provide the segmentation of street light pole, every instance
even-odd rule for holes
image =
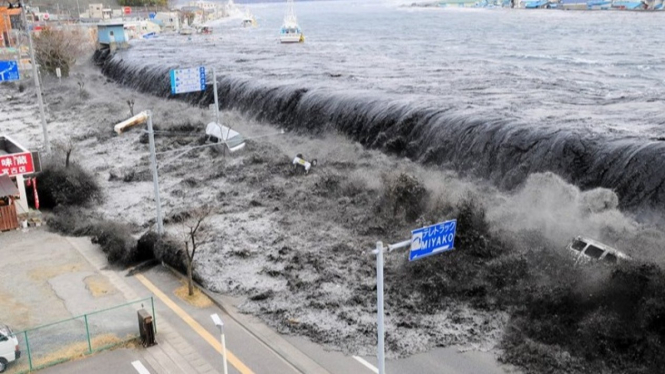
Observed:
[[[20,3],[23,22],[25,26],[28,38],[31,62],[35,84],[37,91],[38,102],[39,106],[45,146],[46,153],[49,154],[51,151],[50,143],[48,138],[48,134],[41,88],[39,80],[39,75],[33,45],[31,34],[27,22],[26,10],[24,2],[21,0]]]
[[[222,348],[223,360],[223,364],[224,374],[228,374],[227,357],[226,347],[225,342],[225,337],[223,325],[220,328],[221,338]]]
[[[157,166],[156,161],[156,157],[154,135],[152,120],[152,113],[149,109],[147,112],[146,110],[148,116],[147,123],[149,139],[150,156],[151,162],[151,166],[153,177],[154,190],[156,207],[157,223],[157,230],[160,235],[164,233],[159,190],[159,184]]]
[[[227,358],[225,340],[224,330],[224,326],[223,322],[219,316],[216,313],[211,315],[211,317],[216,326],[220,329],[220,338],[222,347],[223,363],[223,372],[224,374],[228,374]]]

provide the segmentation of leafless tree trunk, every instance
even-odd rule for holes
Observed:
[[[207,206],[200,208],[193,212],[192,216],[188,222],[184,224],[185,228],[185,251],[187,263],[188,293],[190,297],[194,294],[193,283],[193,263],[198,246],[206,240],[207,236],[203,229],[203,223],[210,215],[212,211],[211,205],[207,205]]]
[[[135,102],[134,99],[133,99],[126,100],[130,110],[130,116],[133,117],[134,115],[134,106]]]
[[[193,287],[193,260],[195,253],[196,246],[192,246],[192,251],[190,255],[189,248],[189,242],[185,240],[185,247],[187,255],[187,267],[188,289],[188,295],[191,296],[194,294]],[[195,239],[192,238],[192,243],[195,244]]]
[[[70,164],[70,160],[72,152],[75,150],[75,145],[72,139],[70,138],[65,139],[67,140],[62,140],[55,142],[55,146],[63,152],[65,153],[65,167],[68,168]]]

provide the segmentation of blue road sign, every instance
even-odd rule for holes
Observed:
[[[205,67],[198,67],[196,68],[170,70],[171,86],[171,92],[173,95],[181,93],[204,91],[206,87],[206,78]]]
[[[20,79],[17,61],[0,61],[0,81],[12,81]]]
[[[412,232],[411,247],[409,257],[409,261],[413,261],[425,257],[454,249],[454,241],[457,223],[455,219],[414,230]]]

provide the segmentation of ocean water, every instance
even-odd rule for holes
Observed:
[[[583,188],[606,187],[618,192],[623,207],[664,207],[665,201],[665,109],[665,49],[661,46],[665,32],[665,13],[494,9],[418,8],[400,6],[399,2],[373,1],[296,2],[295,10],[307,41],[303,44],[283,45],[278,42],[278,34],[286,7],[285,3],[255,4],[248,7],[258,20],[258,28],[242,28],[239,17],[215,22],[213,35],[169,36],[135,42],[130,49],[105,60],[104,73],[127,84],[160,95],[169,95],[167,69],[200,66],[215,67],[219,80],[222,105],[298,131],[319,131],[324,128],[336,128],[363,144],[426,163],[450,168],[489,179],[505,189],[520,185],[530,173],[551,170]],[[204,105],[211,101],[210,93],[180,97]]]

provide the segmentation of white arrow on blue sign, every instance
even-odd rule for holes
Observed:
[[[454,249],[454,242],[456,231],[457,222],[456,219],[417,229],[412,231],[411,247],[409,257],[409,261],[411,261],[439,253],[452,250]]]
[[[185,69],[178,69],[170,70],[171,86],[171,92],[173,95],[183,93],[200,91],[204,91],[206,87],[206,76],[205,67],[201,66],[201,67]]]
[[[17,61],[13,61],[0,61],[0,81],[12,81],[20,79]]]

